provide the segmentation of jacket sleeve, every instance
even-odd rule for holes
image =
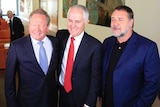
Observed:
[[[5,82],[5,92],[7,104],[7,107],[17,107],[16,102],[16,78],[15,80],[16,72],[16,60],[17,62],[16,53],[14,47],[12,44],[11,42],[11,44],[8,52],[7,59],[6,67]]]
[[[159,84],[160,72],[160,60],[158,52],[157,46],[154,42],[148,49],[148,51],[145,59],[143,68],[144,70],[144,82],[143,87],[138,97],[131,103],[130,103],[129,107],[151,107],[151,106],[153,103],[157,95],[157,91],[158,93],[160,82]]]

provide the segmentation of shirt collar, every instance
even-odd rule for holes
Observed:
[[[75,41],[80,40],[80,42],[84,34],[84,32],[81,33],[81,34],[75,37],[74,36]],[[72,36],[71,34],[69,38],[73,37]]]
[[[31,39],[31,40],[33,44],[37,44],[39,41],[35,39],[31,36],[30,35]],[[48,38],[46,36],[40,41],[43,41],[45,43],[46,42]]]

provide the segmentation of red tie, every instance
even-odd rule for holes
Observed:
[[[72,85],[71,81],[72,71],[74,60],[74,42],[73,44],[74,40],[74,37],[71,37],[71,40],[69,49],[67,63],[66,67],[66,71],[64,81],[64,87],[67,93],[71,91],[72,89]]]

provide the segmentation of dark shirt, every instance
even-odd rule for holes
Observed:
[[[118,41],[116,40],[114,45],[110,59],[110,60],[107,72],[106,84],[105,89],[105,107],[114,107],[113,98],[113,72],[119,60],[121,55],[127,44],[127,42],[120,43],[116,42]]]

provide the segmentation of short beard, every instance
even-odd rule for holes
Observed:
[[[115,35],[113,34],[114,37],[119,38],[123,37],[125,34],[126,33],[122,33],[119,35]]]

